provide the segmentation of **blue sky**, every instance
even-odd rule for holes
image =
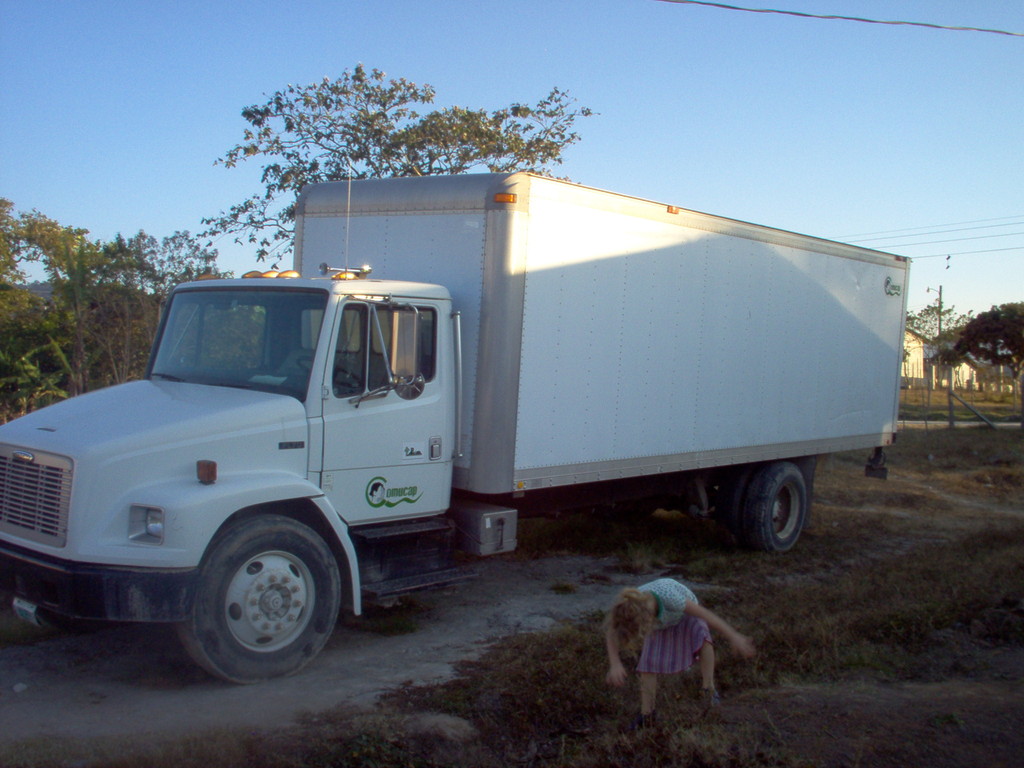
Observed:
[[[299,85],[338,75],[358,63],[437,88],[438,103],[492,109],[518,101],[535,102],[557,85],[599,114],[580,123],[581,142],[569,150],[559,173],[583,184],[794,231],[866,244],[914,257],[908,306],[914,311],[933,301],[941,284],[946,304],[975,312],[1024,296],[1024,38],[756,14],[648,0],[391,0],[194,1],[0,0],[0,192],[20,211],[35,210],[103,239],[144,230],[161,238],[177,230],[200,231],[202,217],[216,214],[259,188],[257,166],[227,170],[212,163],[242,138],[240,110],[290,83]],[[734,5],[1024,31],[1024,3],[1017,0],[734,0]],[[250,251],[220,241],[221,267],[241,272],[256,265]]]

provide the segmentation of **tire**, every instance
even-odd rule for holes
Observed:
[[[213,675],[232,682],[251,683],[296,672],[315,657],[325,644],[335,625],[340,607],[340,578],[337,564],[326,542],[310,528],[288,517],[270,515],[243,521],[224,531],[214,540],[200,568],[199,582],[189,619],[177,626],[179,638],[194,661]]]
[[[752,549],[769,552],[783,552],[789,550],[797,541],[806,521],[808,508],[808,493],[804,475],[794,463],[784,461],[765,465],[754,473],[747,488],[743,503],[742,517],[740,522],[742,543]]]
[[[743,467],[731,473],[721,481],[716,492],[715,507],[715,518],[718,523],[728,530],[737,541],[743,541],[742,523],[745,498],[752,470],[748,467]]]

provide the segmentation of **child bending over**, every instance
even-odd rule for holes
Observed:
[[[699,605],[696,597],[690,589],[673,579],[661,578],[636,588],[624,589],[609,612],[606,621],[606,647],[609,659],[609,668],[606,679],[609,684],[620,687],[626,682],[627,673],[620,659],[620,650],[635,650],[643,644],[637,669],[640,675],[641,709],[631,728],[635,729],[654,723],[657,675],[684,672],[698,659],[702,682],[702,697],[706,707],[718,706],[719,698],[714,682],[715,653],[710,628],[723,635],[737,653],[746,659],[755,655],[754,643],[713,612]]]

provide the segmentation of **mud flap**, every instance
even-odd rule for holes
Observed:
[[[880,446],[875,448],[872,454],[868,459],[865,468],[865,476],[878,479],[887,479],[888,473],[888,469],[886,465],[886,454]]]

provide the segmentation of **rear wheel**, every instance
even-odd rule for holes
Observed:
[[[746,546],[756,550],[780,552],[790,549],[797,541],[806,521],[808,506],[808,493],[804,475],[794,463],[784,461],[766,465],[756,471],[751,479],[744,498],[741,525],[741,538]]]
[[[751,474],[751,467],[743,466],[731,472],[719,483],[716,491],[714,516],[717,522],[727,529],[737,541],[743,541],[743,524],[744,502]]]
[[[316,532],[291,518],[271,515],[243,521],[216,538],[200,570],[200,580],[190,618],[178,625],[178,633],[188,653],[201,666],[216,676],[233,682],[250,683],[295,672],[319,653],[333,629],[340,607],[340,575],[330,548]]]

